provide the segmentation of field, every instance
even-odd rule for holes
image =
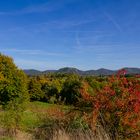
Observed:
[[[66,114],[74,107],[70,106],[58,105],[53,104],[38,102],[39,101],[35,102],[32,102],[28,103],[28,108],[23,114],[22,118],[21,127],[19,131],[17,132],[16,136],[12,137],[8,134],[10,136],[6,136],[7,134],[2,123],[3,120],[1,120],[1,124],[0,125],[2,126],[0,130],[0,140],[17,140],[15,139],[25,140],[40,139],[42,140],[49,139],[51,136],[53,140],[63,140],[68,139],[66,140],[75,139],[75,140],[82,139],[91,139],[95,138],[90,130],[89,132],[88,130],[88,126],[82,122],[82,118],[78,117],[81,115],[80,114],[77,110],[75,114],[69,114],[71,115],[66,117],[72,117],[71,124],[70,124],[66,126],[61,124],[65,122],[64,115],[63,117],[61,113]],[[101,130],[99,138],[96,137],[96,139],[101,139],[105,138],[104,136],[102,136],[105,132]],[[3,119],[6,113],[6,112],[1,110],[0,114],[0,118]],[[106,136],[106,138],[107,139],[109,139],[109,136]],[[76,132],[75,129],[76,131],[76,129],[80,132]],[[73,134],[72,130],[73,131],[75,131]],[[74,133],[78,133],[76,134],[74,134]],[[46,131],[47,128],[47,132]]]
[[[14,139],[21,140],[23,139],[30,140],[69,140],[130,140],[139,138],[140,134],[140,75],[127,75],[125,69],[119,70],[115,75],[102,76],[104,75],[96,76],[85,76],[72,73],[54,73],[31,76],[27,76],[22,70],[18,69],[11,58],[0,54],[0,125],[0,135],[1,139]]]

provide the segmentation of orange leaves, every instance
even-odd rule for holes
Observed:
[[[83,98],[88,101],[92,101],[93,99],[93,98],[88,92],[88,90],[89,86],[87,82],[83,82],[82,85],[82,89],[81,87],[80,92]]]
[[[96,124],[98,120],[100,112],[103,115],[106,123],[115,127],[115,129],[117,128],[118,133],[124,134],[123,135],[123,137],[127,137],[129,133],[131,136],[131,134],[136,135],[134,134],[140,133],[140,83],[139,76],[135,77],[127,78],[125,76],[126,72],[125,70],[121,70],[116,76],[114,75],[106,79],[106,84],[93,96],[90,95],[87,90],[89,86],[87,82],[83,83],[83,88],[81,89],[81,93],[84,99],[88,101],[92,102],[93,111],[92,122],[93,129],[95,129]]]
[[[140,111],[140,103],[138,102],[137,101],[134,105],[134,111],[135,113],[139,113]]]
[[[64,118],[64,112],[62,111],[63,110],[57,107],[53,107],[47,110],[47,114],[50,118],[59,119],[60,119],[60,120]]]
[[[93,131],[95,132],[96,130],[96,125],[98,120],[99,110],[98,111],[99,107],[98,109],[99,106],[97,105],[96,104],[97,108],[94,108],[93,112],[92,121],[92,125],[91,126]]]

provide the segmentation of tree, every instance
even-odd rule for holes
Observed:
[[[32,77],[29,82],[28,88],[31,101],[32,100],[40,100],[44,98],[44,92],[42,90],[42,86],[39,80],[38,81],[36,77]]]
[[[16,129],[19,125],[20,120],[21,122],[21,114],[24,110],[25,108],[25,104],[28,99],[27,82],[26,76],[23,71],[18,69],[14,63],[12,58],[9,57],[4,55],[0,54],[0,103],[6,111],[7,113],[5,114],[9,114],[9,120],[5,122],[10,122],[5,125],[9,128]],[[8,118],[6,115],[5,119]]]
[[[19,70],[13,62],[13,59],[7,56],[0,54],[0,103],[3,105],[8,105],[11,101],[18,100],[20,104],[24,102],[27,98],[28,99],[27,85],[27,81],[26,76],[22,70]]]
[[[61,96],[63,101],[65,100],[65,103],[68,104],[74,104],[74,105],[78,102],[81,97],[81,95],[79,91],[80,91],[81,83],[79,77],[76,75],[69,75],[64,83],[63,88],[61,92]]]

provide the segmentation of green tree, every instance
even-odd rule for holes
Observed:
[[[5,114],[6,116],[4,118],[4,125],[8,130],[10,129],[13,133],[13,130],[15,130],[21,126],[18,125],[20,125],[22,114],[25,109],[25,104],[28,100],[29,96],[28,97],[27,82],[27,78],[23,71],[17,68],[13,61],[13,59],[7,56],[0,54],[0,103],[3,107],[4,110],[5,108]]]
[[[70,75],[69,75],[64,83],[63,88],[61,92],[62,101],[65,101],[66,104],[72,104],[74,105],[79,102],[79,99],[81,99],[81,95],[79,90],[80,90],[81,85],[81,81],[78,75],[72,75],[74,74]]]
[[[39,80],[38,81],[36,77],[32,77],[29,82],[28,89],[29,91],[30,99],[34,101],[35,100],[40,100],[44,98],[44,92],[42,90],[42,86],[40,81]]]

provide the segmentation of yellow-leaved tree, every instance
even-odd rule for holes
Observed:
[[[25,108],[25,104],[28,100],[29,96],[28,97],[27,82],[26,76],[22,70],[18,69],[18,67],[14,64],[13,59],[9,57],[2,54],[0,54],[0,103],[5,111],[6,112],[5,115],[6,115],[4,118],[4,126],[8,128],[8,130],[11,130],[15,132],[16,129],[20,127],[19,126],[21,119],[22,113],[24,112]]]

